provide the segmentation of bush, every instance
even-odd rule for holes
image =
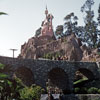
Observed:
[[[80,88],[78,87],[74,89],[74,93],[83,94],[88,94],[86,93],[91,94],[100,94],[100,89],[95,87],[87,88],[88,87],[84,87]]]
[[[50,59],[52,58],[52,54],[50,53],[48,53],[44,55],[43,58]]]
[[[44,91],[40,86],[32,85],[31,87],[27,87],[23,88],[20,92],[20,96],[21,100],[39,100],[40,98],[41,93],[45,92]]]
[[[5,65],[1,63],[0,64],[0,69],[4,69]]]
[[[98,93],[98,88],[92,87],[90,88],[89,88],[87,92],[90,94],[94,94]]]
[[[85,94],[87,94],[87,90],[89,90],[85,87],[84,87],[80,89],[80,93]]]
[[[100,89],[98,89],[98,93],[100,94]]]
[[[74,93],[79,93],[80,89],[80,87],[79,89],[78,87],[74,89]]]

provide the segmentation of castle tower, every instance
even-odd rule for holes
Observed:
[[[45,12],[46,17],[44,21],[42,22],[41,29],[41,35],[43,36],[47,35],[52,37],[54,35],[53,30],[52,22],[53,16],[52,15],[48,13],[48,11],[47,6]]]

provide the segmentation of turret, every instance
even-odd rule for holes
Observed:
[[[42,24],[41,29],[41,34],[42,36],[47,35],[52,37],[54,34],[52,25],[52,21],[53,17],[50,13],[49,15],[47,7],[46,5],[46,10],[45,11],[46,17]]]

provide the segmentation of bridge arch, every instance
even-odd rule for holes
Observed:
[[[87,78],[89,80],[95,79],[95,75],[94,74],[90,69],[84,68],[80,68],[75,72],[75,76],[76,80],[77,80],[83,77]]]
[[[28,68],[23,66],[22,67],[18,67],[15,71],[14,74],[19,78],[20,78],[25,85],[30,86],[30,85],[35,83],[34,76],[33,72]]]
[[[74,81],[73,82],[74,88],[77,87],[85,87],[83,86],[89,83],[87,82],[90,82],[95,79],[95,76],[93,71],[87,68],[78,68],[75,73],[74,77]]]
[[[53,68],[52,69],[48,71],[48,77],[47,75],[49,82],[50,80],[50,84],[54,89],[57,88],[63,91],[67,91],[69,88],[68,84],[69,86],[69,80],[68,75],[64,70],[64,69],[57,67]]]

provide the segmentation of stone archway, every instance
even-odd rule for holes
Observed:
[[[14,74],[19,78],[20,78],[25,85],[29,86],[35,83],[34,76],[32,72],[29,68],[23,67],[19,67],[15,72]]]
[[[90,86],[88,84],[93,81],[94,78],[95,80],[95,77],[92,71],[86,68],[79,68],[75,73],[74,80],[74,84],[73,82],[74,86],[74,88],[77,87],[81,87],[79,88],[84,87]]]
[[[65,91],[69,90],[69,83],[68,85],[69,81],[68,76],[64,70],[60,68],[54,68],[50,71],[49,71],[48,75],[48,79],[50,83],[50,86],[54,88],[54,89],[57,88],[63,91]]]
[[[91,80],[95,78],[94,74],[93,73],[93,72],[86,68],[81,68],[79,69],[75,72],[75,76],[76,80],[77,80],[83,77],[89,79],[87,80]]]

